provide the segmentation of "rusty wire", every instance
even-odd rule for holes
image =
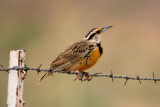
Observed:
[[[137,75],[136,77],[124,76],[113,75],[113,74],[112,70],[110,74],[93,73],[90,73],[90,76],[93,77],[108,77],[112,79],[112,83],[114,80],[114,78],[124,79],[126,80],[124,84],[125,85],[127,84],[128,80],[138,80],[141,85],[141,80],[149,80],[154,81],[155,85],[157,81],[160,81],[160,78],[155,78],[155,74],[154,73],[152,74],[153,76],[152,78],[142,77],[141,77]],[[41,69],[41,67],[42,65],[38,66],[40,67],[33,67],[35,68],[27,67],[25,64],[25,67],[21,67],[17,66],[10,68],[5,68],[1,65],[0,64],[1,69],[0,67],[0,71],[5,71],[7,72],[11,70],[18,70],[16,71],[21,70],[23,70],[27,72],[27,71],[31,70],[33,71],[37,71],[38,74],[43,71],[44,72],[51,72],[62,73],[66,74],[75,75],[77,74],[77,72],[67,71],[57,71],[50,69]]]

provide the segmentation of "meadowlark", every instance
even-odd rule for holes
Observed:
[[[71,71],[75,72],[78,71],[77,78],[80,80],[82,80],[82,74],[85,74],[86,79],[84,79],[90,81],[89,76],[90,78],[89,73],[83,71],[90,68],[94,65],[95,65],[97,61],[98,61],[101,56],[103,52],[103,49],[101,43],[101,36],[102,32],[103,32],[112,27],[113,26],[107,26],[109,27],[98,28],[94,28],[90,31],[88,33],[83,40],[82,40],[71,45],[58,56],[50,65],[50,69],[58,71]],[[52,74],[51,72],[47,72],[45,75],[40,78],[39,82],[40,82],[45,79],[50,75]]]

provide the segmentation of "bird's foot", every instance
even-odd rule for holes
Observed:
[[[82,83],[83,78],[83,74],[81,72],[77,72],[76,76],[78,76],[72,81],[78,80],[76,79],[81,80]]]
[[[82,82],[83,81],[90,81],[92,78],[92,76],[87,72],[82,71],[84,72],[79,72],[76,74],[77,76],[74,80],[74,81],[78,79],[79,80]],[[85,75],[85,79],[83,79],[84,77]]]
[[[87,72],[83,72],[85,77],[86,78],[82,80],[84,81],[91,81],[92,80],[92,76]]]

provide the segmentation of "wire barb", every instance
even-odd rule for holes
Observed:
[[[4,68],[3,65],[0,64],[0,67],[3,68]],[[6,71],[8,73],[9,73],[7,69]]]
[[[37,69],[36,68],[37,74],[37,76],[40,72],[40,69],[42,65],[41,63]]]
[[[153,73],[153,78],[155,79],[154,82],[156,85],[156,81],[158,80],[156,80],[154,72]]]
[[[1,68],[4,68],[3,65],[0,64]]]
[[[26,65],[25,63],[24,67],[24,71],[26,71],[26,74],[29,69]]]
[[[125,76],[126,82],[125,80],[124,87],[126,85],[129,79],[129,77],[127,76]]]
[[[139,80],[140,85],[141,83],[141,81],[139,76],[137,74],[136,78],[137,76],[137,80]]]
[[[113,78],[113,74],[111,70],[111,75],[110,73],[109,77],[112,78],[112,82],[114,82]]]

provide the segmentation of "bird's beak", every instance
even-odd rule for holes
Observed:
[[[109,26],[101,28],[100,27],[100,31],[103,32],[112,27],[113,26]]]

